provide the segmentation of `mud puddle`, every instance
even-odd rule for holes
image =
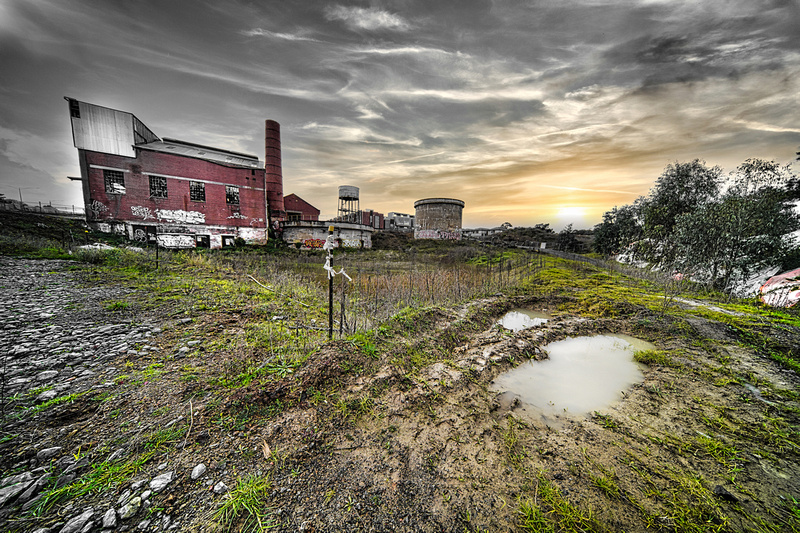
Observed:
[[[497,323],[504,328],[516,332],[533,327],[545,324],[552,318],[548,314],[541,312],[522,309],[512,309],[499,319]]]
[[[633,356],[635,351],[654,348],[650,343],[625,335],[599,335],[571,338],[551,343],[543,347],[550,357],[541,361],[529,361],[497,377],[489,386],[492,391],[499,392],[498,401],[502,408],[515,408],[534,419],[538,419],[553,427],[558,427],[569,418],[589,416],[595,411],[605,409],[622,398],[628,388],[643,380],[643,375]]]

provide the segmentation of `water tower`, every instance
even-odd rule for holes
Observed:
[[[359,188],[354,186],[339,186],[339,192],[338,219],[345,222],[360,223]]]

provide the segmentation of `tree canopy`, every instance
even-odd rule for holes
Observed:
[[[603,220],[595,229],[595,251],[606,254],[625,252],[656,267],[678,271],[720,289],[729,289],[752,274],[769,266],[785,265],[787,258],[797,257],[797,244],[791,234],[800,229],[800,218],[794,202],[800,197],[797,179],[788,167],[771,161],[748,159],[725,177],[719,167],[708,167],[701,160],[670,164],[658,179],[647,197],[640,198],[633,204],[615,208],[604,214]]]

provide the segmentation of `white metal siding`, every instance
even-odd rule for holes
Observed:
[[[133,131],[133,116],[128,113],[80,102],[80,118],[72,118],[72,124],[75,148],[130,157],[135,157]]]

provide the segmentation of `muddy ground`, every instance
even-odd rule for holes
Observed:
[[[60,503],[34,517],[13,506],[5,515],[4,531],[59,531],[70,514],[91,504],[101,516],[137,479],[150,479],[165,469],[177,473],[167,490],[152,496],[149,513],[171,518],[149,522],[142,530],[209,531],[214,526],[213,514],[228,496],[212,490],[221,481],[231,488],[248,475],[269,476],[268,519],[276,531],[737,531],[797,531],[800,527],[799,376],[748,345],[726,324],[674,309],[668,315],[627,304],[618,318],[589,319],[569,314],[569,298],[498,295],[456,308],[424,310],[407,319],[393,321],[377,332],[369,345],[341,339],[321,346],[300,368],[222,392],[212,377],[230,372],[231,362],[217,358],[209,340],[219,332],[241,336],[249,314],[196,313],[188,320],[176,318],[168,307],[123,317],[160,326],[160,335],[147,340],[153,351],[119,354],[102,380],[115,384],[14,422],[0,447],[0,466],[5,476],[25,469],[39,450],[57,446],[99,465],[121,447],[131,456],[147,451],[145,437],[165,428],[180,429],[128,480]],[[488,384],[499,374],[530,359],[545,358],[547,343],[569,337],[621,332],[652,342],[661,356],[642,365],[644,381],[629,388],[614,406],[586,415],[577,414],[551,425],[491,392]],[[554,317],[545,325],[513,333],[495,325],[505,311],[518,307],[548,312]],[[800,332],[794,326],[763,324],[787,345],[800,345]],[[115,323],[125,311],[110,311],[98,301],[96,316]],[[120,531],[140,527],[140,517],[115,526]],[[202,462],[209,472],[193,480],[191,470]]]

